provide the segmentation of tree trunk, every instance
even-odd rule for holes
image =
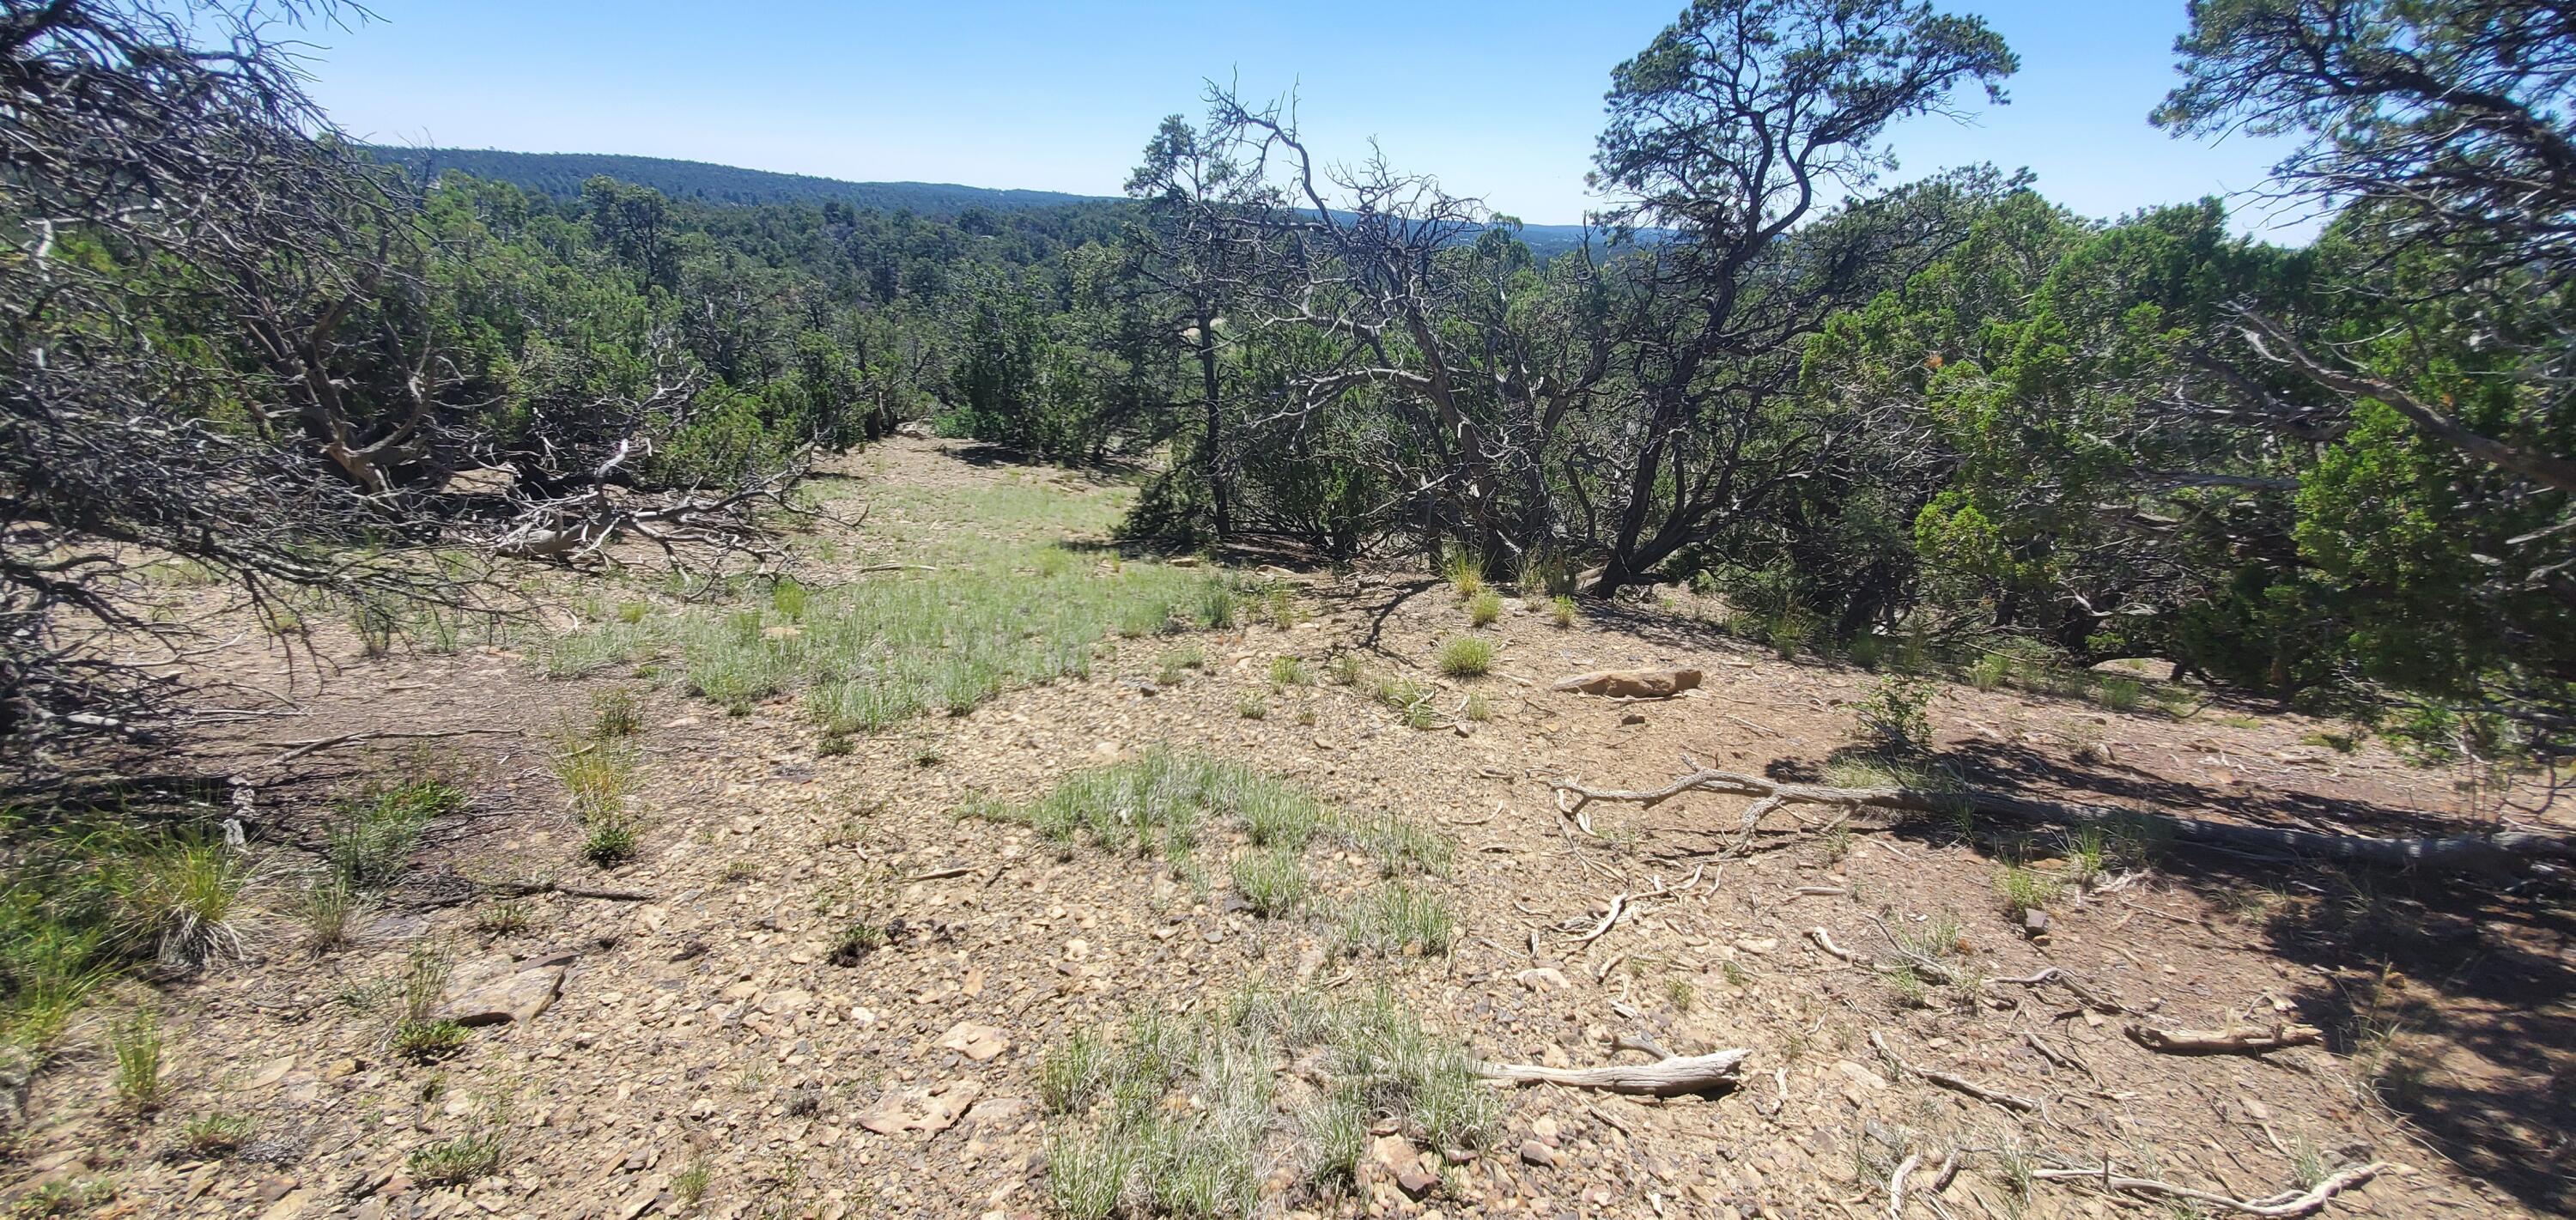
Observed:
[[[1232,530],[1230,498],[1225,476],[1222,449],[1221,389],[1211,310],[1201,308],[1194,318],[1197,330],[1196,351],[1201,373],[1203,424],[1202,476],[1210,489],[1213,530],[1218,541],[1226,541]]]

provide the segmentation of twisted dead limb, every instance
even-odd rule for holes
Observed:
[[[2268,1028],[2244,1026],[2218,1030],[2164,1029],[2134,1022],[2124,1027],[2125,1035],[2148,1050],[2181,1055],[2240,1054],[2259,1055],[2284,1048],[2318,1044],[2322,1039],[2322,1030],[2304,1024],[2278,1023]]]
[[[1472,1069],[1478,1077],[1520,1084],[1551,1084],[1621,1093],[1664,1097],[1734,1088],[1739,1084],[1743,1061],[1752,1053],[1750,1049],[1735,1048],[1697,1056],[1667,1056],[1654,1063],[1640,1065],[1618,1064],[1576,1069],[1560,1069],[1534,1065],[1479,1063]]]
[[[1899,1074],[1916,1076],[1926,1081],[2017,1112],[2045,1115],[2040,1101],[1995,1090],[1950,1073],[1925,1068],[1902,1059],[1888,1046],[1880,1033],[1872,1031],[1869,1042]]]
[[[1631,802],[1647,809],[1690,791],[1755,797],[1745,811],[1739,851],[1763,816],[1793,803],[1856,809],[1867,807],[1940,815],[1962,812],[2023,822],[2081,825],[2151,821],[2170,828],[2176,841],[2197,846],[2264,855],[2321,858],[2341,863],[2445,872],[2505,873],[2519,862],[2537,858],[2576,861],[2576,842],[2550,835],[2511,831],[2479,835],[2385,838],[2241,825],[2160,812],[2149,813],[2113,806],[2038,800],[1976,789],[1850,788],[1782,782],[1755,775],[1702,768],[1655,789],[1627,790],[1595,788],[1571,779],[1550,779],[1560,810],[1577,818],[1591,801]]]
[[[2316,1211],[2337,1194],[2370,1180],[2386,1167],[2384,1163],[2376,1162],[2341,1169],[2304,1191],[2286,1191],[2258,1200],[2243,1200],[2153,1180],[2111,1174],[2107,1165],[2101,1168],[2033,1169],[2032,1177],[2044,1180],[2092,1181],[2109,1191],[2156,1196],[2205,1204],[2249,1215],[2278,1218],[2305,1216]]]

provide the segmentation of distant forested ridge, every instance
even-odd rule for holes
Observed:
[[[972,208],[1013,211],[1101,201],[1101,197],[1037,190],[995,189],[952,184],[907,182],[852,182],[813,176],[755,170],[691,161],[625,155],[366,146],[365,151],[377,161],[401,166],[418,177],[423,171],[463,173],[482,180],[506,182],[530,193],[557,200],[579,199],[586,181],[597,175],[652,189],[672,199],[738,205],[843,203],[855,208],[890,212],[907,210],[926,215],[954,215]]]
[[[484,181],[505,182],[531,194],[559,201],[578,200],[588,179],[599,175],[653,190],[673,200],[742,206],[841,203],[854,209],[948,217],[978,209],[1000,212],[1124,202],[1116,198],[1049,191],[910,182],[857,182],[672,159],[607,154],[547,153],[362,145],[374,160],[401,167],[416,178],[426,173],[461,173]],[[1582,244],[1589,232],[1581,225],[1524,225],[1518,237],[1542,260]]]

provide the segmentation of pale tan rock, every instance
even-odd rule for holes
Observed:
[[[1009,1045],[1008,1036],[998,1027],[962,1021],[950,1027],[937,1044],[941,1048],[959,1051],[973,1061],[986,1062],[1001,1054]]]
[[[981,1085],[973,1081],[955,1081],[923,1088],[889,1093],[872,1108],[855,1117],[858,1125],[876,1133],[892,1135],[912,1131],[934,1134],[952,1127],[981,1093]]]
[[[1515,977],[1520,984],[1530,991],[1565,990],[1572,985],[1562,972],[1552,967],[1539,967],[1520,971]]]
[[[1667,698],[1699,687],[1704,675],[1699,669],[1678,668],[1672,669],[1598,671],[1565,678],[1554,684],[1554,689],[1615,698]]]
[[[576,955],[566,952],[516,962],[504,956],[483,959],[459,968],[449,981],[444,1002],[431,1014],[433,1018],[470,1026],[532,1021],[557,999],[567,970]]]

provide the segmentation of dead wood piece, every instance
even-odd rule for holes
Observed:
[[[2129,1038],[2147,1049],[2170,1054],[2193,1055],[2218,1054],[2262,1054],[2290,1047],[2318,1044],[2323,1034],[2317,1027],[2283,1022],[2268,1028],[2241,1026],[2221,1030],[2161,1029],[2134,1022],[2123,1028]]]
[[[2099,1013],[2135,1015],[2135,1010],[2117,1002],[2104,998],[2061,968],[2049,967],[2029,976],[1987,979],[1988,984],[2012,984],[2036,986],[2053,983],[2063,986],[2089,1008]]]
[[[1598,671],[1568,677],[1553,684],[1553,689],[1616,698],[1667,698],[1700,686],[1704,675],[1699,669],[1678,669]]]
[[[2534,859],[2576,860],[2576,839],[2525,831],[2405,838],[2385,838],[2237,824],[2163,813],[2145,813],[2120,807],[2039,800],[1975,789],[1849,788],[1782,782],[1755,775],[1700,768],[1657,789],[1599,789],[1568,779],[1552,779],[1561,810],[1576,817],[1594,800],[1654,806],[1688,792],[1699,791],[1756,797],[1746,811],[1747,825],[1786,804],[1815,804],[1851,809],[1865,806],[1946,816],[1966,810],[1979,816],[2051,824],[2154,823],[2170,828],[2177,842],[2215,850],[2434,872],[2504,874]]]
[[[2096,1169],[2072,1168],[2047,1168],[2032,1170],[2032,1177],[2045,1180],[2092,1181],[2111,1191],[2158,1196],[2206,1204],[2253,1216],[2278,1218],[2310,1215],[2339,1193],[2368,1181],[2386,1168],[2385,1162],[2373,1162],[2341,1169],[2303,1191],[2286,1191],[2258,1200],[2243,1200],[2154,1180],[2112,1175],[2107,1166]]]
[[[365,731],[346,733],[324,738],[275,743],[279,745],[293,747],[272,760],[272,765],[287,763],[323,750],[380,739],[422,739],[484,734],[509,733],[517,730],[497,727],[477,727],[456,729],[407,731],[399,730]]]
[[[1870,1038],[1872,1046],[1900,1073],[1913,1075],[1932,1083],[2005,1108],[2024,1113],[2040,1113],[2042,1108],[2038,1101],[1998,1091],[1949,1073],[1928,1069],[1909,1063],[1896,1055],[1878,1032],[1873,1031]]]
[[[553,894],[569,897],[611,901],[652,901],[658,896],[648,893],[623,890],[609,890],[567,885],[551,881],[518,881],[494,884],[489,887],[492,892],[503,896],[516,897]]]
[[[1482,1063],[1475,1067],[1477,1076],[1519,1084],[1552,1084],[1618,1093],[1665,1097],[1735,1088],[1740,1082],[1741,1066],[1752,1050],[1739,1048],[1695,1056],[1678,1056],[1643,1065],[1616,1064],[1590,1068],[1562,1069],[1534,1065]]]
[[[1838,946],[1832,939],[1827,929],[1819,926],[1808,929],[1808,935],[1822,950],[1835,957],[1848,962],[1857,962],[1858,958],[1855,954]]]
[[[1890,1220],[1902,1220],[1905,1197],[1905,1181],[1921,1161],[1921,1153],[1915,1152],[1907,1155],[1891,1174],[1888,1187],[1890,1198],[1888,1213]]]

